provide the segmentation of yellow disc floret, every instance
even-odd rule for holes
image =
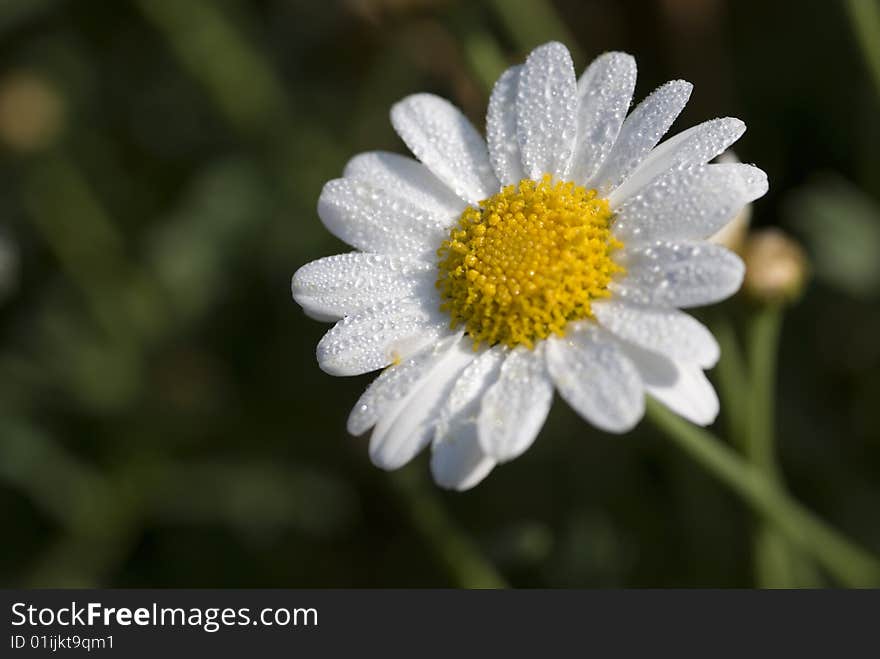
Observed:
[[[453,328],[463,325],[477,347],[481,344],[533,347],[535,342],[553,334],[562,335],[568,322],[592,317],[591,301],[609,296],[608,286],[614,274],[624,270],[612,260],[612,252],[623,245],[610,234],[612,214],[607,200],[598,197],[596,192],[570,182],[553,182],[548,174],[539,182],[527,179],[506,187],[494,196],[466,209],[438,251],[439,269],[437,284],[442,300],[441,309],[450,313]]]

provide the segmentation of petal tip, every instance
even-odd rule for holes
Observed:
[[[570,52],[566,45],[559,41],[555,40],[552,40],[536,47],[530,52],[528,58],[530,58],[534,55],[555,52],[559,54],[564,54],[570,57]]]

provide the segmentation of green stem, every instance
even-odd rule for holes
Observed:
[[[455,523],[439,500],[435,489],[427,484],[417,466],[393,474],[392,481],[407,509],[412,523],[441,562],[459,587],[479,589],[496,589],[508,587],[505,581],[490,562],[484,558],[475,544]]]
[[[727,314],[719,314],[712,323],[712,330],[718,342],[722,356],[714,371],[720,397],[723,402],[722,408],[727,424],[728,435],[739,450],[745,451],[744,445],[748,430],[747,426],[749,417],[748,398],[749,385],[741,349],[732,322]]]
[[[71,455],[51,437],[22,419],[2,418],[0,424],[0,482],[21,492],[62,527],[49,546],[28,570],[16,576],[16,582],[23,587],[98,587],[105,583],[123,561],[135,540],[140,528],[140,507],[138,497],[127,479],[112,481]]]
[[[856,36],[865,61],[873,80],[878,94],[880,94],[880,3],[875,0],[846,0],[846,7],[852,29]]]
[[[748,461],[770,481],[782,488],[784,484],[775,451],[775,395],[779,341],[784,311],[778,304],[765,304],[755,311],[749,319],[747,338],[750,380],[744,390],[750,397],[747,409],[745,428],[741,428],[740,442]],[[810,560],[806,560],[777,529],[763,522],[756,528],[753,543],[754,568],[757,586],[767,588],[788,588],[819,583]]]
[[[782,312],[778,305],[767,305],[763,306],[755,312],[750,320],[748,338],[748,347],[749,369],[751,375],[750,398],[748,421],[748,431],[744,448],[749,461],[769,477],[778,478],[779,472],[774,449],[774,431],[775,387],[778,344],[782,320]]]
[[[207,0],[190,0],[183,2],[172,0],[136,0],[135,4],[147,20],[161,32],[182,64],[208,91],[231,124],[245,134],[265,135],[267,131],[275,129],[291,113],[283,84],[258,48],[244,37],[236,27],[234,20],[226,15],[218,3]]]
[[[507,63],[501,50],[495,40],[483,30],[471,28],[464,29],[462,37],[462,45],[467,62],[484,90],[491,91],[495,82],[507,67]],[[465,21],[466,25],[471,25],[470,21]]]
[[[159,292],[146,273],[128,258],[123,237],[99,198],[70,155],[61,149],[33,161],[26,175],[24,188],[25,202],[31,219],[71,281],[79,287],[92,313],[106,333],[122,341],[130,341],[131,337],[149,336],[158,331],[165,313]]]
[[[576,42],[566,24],[561,20],[552,4],[547,0],[487,0],[488,5],[492,8],[516,44],[526,52],[550,40],[556,40],[566,44],[576,62],[583,59]]]
[[[687,422],[654,401],[648,401],[648,415],[662,431],[697,462],[730,488],[777,529],[785,538],[810,555],[842,584],[851,587],[877,587],[880,583],[880,560],[827,525],[754,467],[745,462],[712,434]]]

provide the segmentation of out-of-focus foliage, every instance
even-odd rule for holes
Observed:
[[[789,211],[791,225],[802,233],[810,248],[816,274],[822,281],[844,293],[857,297],[876,300],[880,292],[880,205],[864,192],[842,180],[832,178],[813,181],[792,195]]]
[[[368,148],[403,151],[386,118],[391,104],[411,92],[432,91],[453,99],[481,126],[488,81],[539,42],[560,37],[572,47],[579,68],[605,49],[627,49],[640,63],[639,99],[669,77],[694,81],[694,96],[677,127],[728,114],[745,118],[750,130],[736,148],[741,160],[759,163],[770,175],[771,193],[754,207],[754,225],[785,225],[806,240],[817,278],[785,320],[778,417],[782,469],[796,496],[869,548],[880,550],[880,412],[880,307],[877,303],[880,178],[880,102],[841,3],[663,0],[644,2],[389,0],[118,0],[5,0],[0,5],[0,500],[4,533],[0,580],[5,585],[218,586],[428,586],[454,583],[393,478],[369,465],[364,441],[346,436],[343,421],[369,377],[334,379],[318,371],[312,350],[325,327],[305,317],[289,297],[289,277],[302,263],[345,248],[322,228],[314,209],[323,182],[339,175],[348,157]],[[515,586],[749,586],[751,518],[734,498],[644,424],[626,437],[602,435],[558,402],[534,449],[467,494],[436,493],[450,516]],[[852,183],[844,186],[814,178],[826,170]],[[726,310],[737,316],[748,303],[735,299]],[[428,467],[422,458],[410,469],[422,475]]]

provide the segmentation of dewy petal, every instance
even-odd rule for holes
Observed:
[[[731,167],[735,168],[746,188],[749,201],[753,201],[766,194],[769,189],[769,184],[767,174],[762,170],[754,165],[731,162],[709,165],[712,167]]]
[[[382,417],[376,425],[370,439],[370,458],[377,467],[390,470],[402,467],[427,445],[433,435],[440,407],[448,395],[458,375],[477,356],[471,346],[459,342],[449,350],[424,379],[422,383],[389,413]]]
[[[598,322],[615,335],[648,350],[660,353],[672,359],[692,362],[704,368],[710,368],[716,364],[720,355],[719,346],[710,331],[696,319],[676,309],[635,305],[612,299],[593,302],[592,309]]]
[[[353,179],[336,179],[328,182],[323,188],[318,204],[318,213],[326,227],[335,235],[347,243],[364,251],[417,257],[431,257],[447,233],[448,220],[434,215],[395,195],[364,181]]]
[[[362,374],[385,367],[397,359],[402,359],[435,340],[447,332],[448,318],[437,310],[439,306],[434,299],[420,300],[412,298],[403,299],[380,303],[351,316],[346,316],[324,335],[317,347],[317,358],[321,369],[332,375],[346,376]]]
[[[426,347],[397,364],[388,367],[369,385],[352,409],[347,422],[347,431],[353,435],[361,435],[371,428],[397,404],[401,402],[421,384],[424,379],[454,345],[461,339],[462,333],[458,332]]]
[[[434,481],[441,487],[458,491],[464,491],[474,487],[489,475],[498,462],[485,454],[478,440],[478,428],[475,422],[462,427],[459,434],[453,440],[434,445],[430,466]]]
[[[593,323],[585,322],[570,329],[564,337],[551,337],[547,342],[547,365],[555,384],[561,395],[575,411],[591,424],[607,432],[622,433],[634,427],[644,414],[644,399],[641,379],[636,369],[619,347],[617,342]]]
[[[337,320],[379,302],[393,300],[431,290],[436,276],[433,264],[404,257],[356,252],[352,252],[323,258],[304,265],[292,277],[292,297],[313,317]]]
[[[451,221],[458,217],[466,205],[463,200],[456,195],[426,167],[414,159],[390,152],[374,151],[360,154],[351,159],[346,166],[342,176],[367,181],[378,188],[402,198],[438,217]]]
[[[478,421],[483,395],[497,379],[507,350],[500,345],[485,351],[463,370],[452,389],[440,413],[432,448],[431,468],[435,481],[442,487],[461,491],[473,487],[489,474],[496,464],[495,460],[487,455],[480,444],[478,433]]]
[[[681,243],[659,242],[647,247],[627,249],[622,262],[626,269],[626,275],[620,280],[609,285],[615,298],[635,304],[680,307],[689,307],[710,304],[725,299],[737,291],[741,285],[745,269],[743,262],[737,255],[721,246],[707,243]]]
[[[731,220],[745,205],[764,194],[767,189],[766,174],[753,166],[741,164],[711,164],[671,170],[653,181],[615,210],[614,234],[628,246],[647,244],[657,240],[697,240],[709,237]]]
[[[550,42],[533,50],[528,57],[520,74],[516,99],[517,133],[525,175],[538,181],[545,173],[561,179],[566,178],[577,135],[577,86],[572,59],[566,47],[559,42]]]
[[[391,112],[391,120],[394,128],[415,156],[460,197],[471,203],[475,203],[498,192],[499,184],[490,164],[486,145],[482,137],[460,110],[444,99],[430,94],[418,94],[407,97],[393,106]]]
[[[695,165],[705,164],[723,152],[741,137],[747,128],[741,120],[729,117],[707,121],[677,134],[654,148],[636,169],[609,197],[612,207],[616,207],[658,176],[671,169]]]
[[[543,341],[533,351],[522,346],[512,349],[502,364],[498,381],[490,387],[483,398],[482,405],[478,419],[478,435],[480,444],[486,454],[499,462],[509,461],[522,454],[533,442],[544,423],[552,403],[553,387],[546,369]]]
[[[714,389],[699,366],[695,364],[671,360],[658,354],[629,345],[624,348],[641,375],[647,393],[674,412],[696,424],[705,426],[714,422],[719,411],[719,402]]]
[[[693,86],[686,81],[676,80],[662,85],[637,106],[624,122],[614,146],[603,164],[586,186],[597,189],[603,196],[608,194],[625,180],[663,136],[686,104]]]
[[[635,85],[637,68],[635,60],[631,55],[620,52],[608,52],[596,58],[583,73],[578,82],[578,135],[569,178],[579,184],[585,183],[594,175],[612,148],[630,105]]]
[[[525,177],[517,135],[517,125],[516,102],[518,83],[522,66],[518,65],[508,68],[495,83],[488,105],[486,123],[487,141],[490,160],[496,175],[502,185],[516,184]]]

